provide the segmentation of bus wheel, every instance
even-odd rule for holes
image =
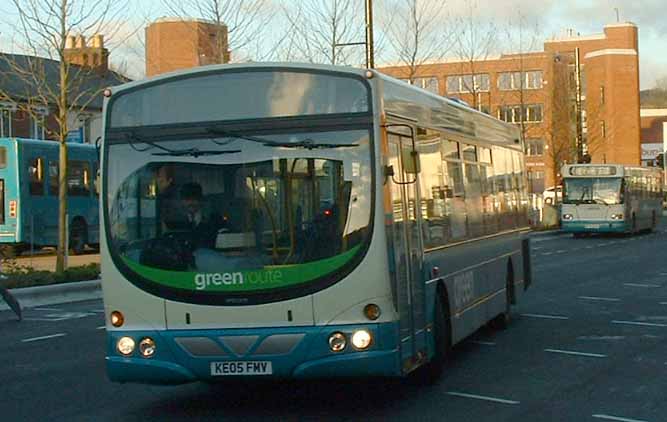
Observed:
[[[433,325],[434,344],[435,348],[434,354],[430,362],[419,370],[419,376],[424,384],[433,384],[440,378],[449,354],[451,347],[451,333],[447,316],[449,314],[448,307],[444,302],[443,296],[438,289],[435,300],[434,318]]]
[[[514,292],[514,280],[513,267],[511,262],[509,262],[508,267],[506,281],[505,295],[506,299],[505,304],[505,308],[503,312],[495,317],[491,322],[491,327],[500,330],[505,330],[509,325],[511,321],[511,304],[513,300]]]
[[[75,220],[72,224],[70,231],[70,248],[73,255],[78,255],[84,252],[87,241],[87,227],[84,221],[79,220]]]

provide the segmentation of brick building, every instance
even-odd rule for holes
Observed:
[[[543,51],[520,54],[508,54],[480,61],[463,61],[451,60],[420,65],[413,74],[408,66],[394,66],[380,67],[381,71],[420,86],[440,95],[462,99],[473,107],[521,127],[525,138],[529,183],[532,191],[538,193],[546,187],[553,186],[562,162],[574,162],[576,147],[576,114],[574,110],[576,87],[574,50],[580,48],[583,149],[595,163],[618,163],[639,165],[641,157],[640,150],[638,36],[636,25],[629,23],[606,25],[602,34],[581,36],[570,31],[566,36],[545,41]]]
[[[150,77],[167,72],[204,65],[219,63],[227,63],[231,60],[228,42],[228,31],[226,26],[203,20],[194,19],[162,18],[146,27],[146,75]]]
[[[54,94],[59,92],[60,81],[58,61],[40,57],[0,53],[0,137],[19,137],[37,139],[56,139],[59,128],[56,118],[57,109]],[[66,39],[64,57],[71,65],[69,69],[69,101],[74,105],[68,114],[69,141],[92,143],[101,133],[101,117],[103,102],[102,92],[104,88],[126,82],[129,80],[108,68],[109,51],[104,47],[104,38],[100,35],[95,35],[89,45],[83,36],[71,36]],[[44,102],[45,97],[49,103]]]

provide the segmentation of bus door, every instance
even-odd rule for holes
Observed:
[[[400,347],[404,372],[408,372],[418,364],[425,347],[425,285],[421,275],[423,257],[420,231],[418,189],[414,167],[409,161],[415,162],[412,154],[413,142],[410,136],[389,133],[388,158],[394,173],[387,182],[391,185],[391,199],[393,212],[392,227],[393,270],[392,279],[397,298],[397,305],[400,318]]]

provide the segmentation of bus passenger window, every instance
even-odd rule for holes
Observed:
[[[49,179],[48,180],[49,195],[53,196],[57,196],[59,193],[59,170],[57,161],[49,161],[48,168],[48,175]]]
[[[28,168],[29,176],[29,190],[31,195],[40,196],[44,194],[43,164],[43,159],[39,157],[32,160]]]
[[[80,161],[70,161],[67,175],[68,193],[71,196],[88,196],[90,193],[90,168],[88,162]]]
[[[6,167],[7,163],[7,159],[6,148],[4,147],[0,147],[0,169],[2,169]]]

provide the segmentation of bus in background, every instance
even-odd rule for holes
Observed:
[[[561,225],[563,231],[570,232],[577,236],[583,233],[635,233],[645,230],[654,230],[662,215],[662,173],[660,169],[607,164],[574,164],[563,166],[562,173],[564,184],[564,195],[561,213]]]
[[[14,138],[0,138],[0,248],[6,256],[13,256],[32,247],[55,246],[58,242],[59,143],[51,141]],[[96,148],[91,145],[69,143],[68,148],[68,202],[69,246],[73,253],[83,252],[85,244],[96,246],[99,242],[99,200],[94,178],[98,167],[98,156]]]
[[[107,338],[106,367],[112,381],[169,384],[243,376],[285,377],[406,376],[419,368],[427,378],[437,377],[451,347],[491,321],[502,327],[509,321],[510,307],[530,284],[526,180],[519,131],[510,125],[465,106],[373,71],[331,66],[280,64],[246,64],[201,67],[111,88],[105,92],[105,125],[102,146],[102,273]]]

